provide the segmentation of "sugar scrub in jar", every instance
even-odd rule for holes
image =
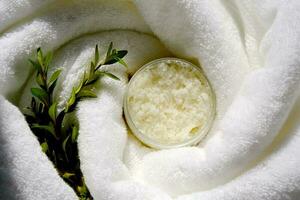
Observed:
[[[215,98],[211,87],[202,70],[191,63],[181,59],[173,58],[163,58],[151,62],[145,65],[139,70],[134,75],[131,79],[124,97],[124,112],[127,123],[134,135],[146,145],[155,148],[160,149],[180,147],[197,144],[206,135],[210,128],[214,119],[215,113]]]

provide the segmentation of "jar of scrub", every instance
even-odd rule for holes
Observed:
[[[214,119],[215,113],[215,98],[211,87],[202,70],[191,63],[181,59],[173,58],[162,58],[151,62],[145,65],[138,70],[131,79],[124,97],[124,112],[127,123],[134,135],[146,145],[155,148],[160,149],[180,147],[197,144],[206,135],[210,128]]]

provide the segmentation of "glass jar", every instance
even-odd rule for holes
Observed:
[[[203,72],[202,69],[187,61],[176,58],[162,58],[150,62],[141,67],[130,80],[124,96],[124,112],[126,121],[133,134],[144,144],[153,148],[160,149],[164,149],[175,148],[198,144],[205,136],[208,132],[213,122],[215,115],[215,96],[210,85]]]

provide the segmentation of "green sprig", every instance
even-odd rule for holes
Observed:
[[[48,77],[48,71],[53,55],[51,52],[44,55],[41,48],[37,48],[37,53],[36,60],[29,59],[29,61],[36,71],[36,75],[35,80],[38,87],[31,88],[32,99],[27,111],[24,115],[32,131],[37,137],[40,143],[42,150],[54,164],[61,177],[72,187],[80,199],[84,199],[89,200],[93,199],[85,183],[80,167],[80,162],[78,156],[77,140],[79,132],[78,126],[74,123],[65,123],[65,119],[68,114],[74,112],[78,102],[84,98],[93,98],[97,97],[92,87],[101,77],[105,76],[117,80],[121,80],[116,76],[109,72],[101,70],[103,65],[110,65],[118,62],[122,65],[127,66],[123,59],[127,55],[127,50],[119,50],[113,49],[113,43],[111,42],[106,53],[105,58],[101,60],[99,52],[98,45],[96,45],[93,58],[88,69],[85,72],[78,85],[73,87],[69,98],[62,110],[58,113],[57,107],[58,103],[53,98],[53,92],[57,82],[61,73],[61,69],[56,70]]]
[[[110,65],[115,63],[118,62],[124,66],[127,67],[126,63],[121,59],[125,57],[128,51],[124,50],[119,50],[113,49],[113,43],[111,42],[107,51],[105,59],[104,58],[101,62],[99,52],[98,45],[96,45],[94,54],[94,58],[91,62],[89,68],[89,70],[85,72],[80,82],[77,87],[73,87],[71,95],[66,104],[65,111],[66,113],[71,112],[72,112],[81,98],[86,97],[90,97],[92,98],[97,97],[93,90],[94,89],[89,86],[91,85],[98,81],[102,76],[106,76],[115,80],[120,80],[118,77],[111,73],[106,71],[100,71],[101,67],[105,65]]]

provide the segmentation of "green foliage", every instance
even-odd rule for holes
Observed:
[[[59,69],[55,71],[51,76],[49,80],[48,84],[51,88],[51,85],[55,83],[57,80],[61,72],[61,69]]]
[[[77,103],[84,98],[93,98],[97,97],[92,87],[101,77],[105,76],[117,80],[121,80],[116,76],[108,71],[99,71],[103,65],[109,65],[118,62],[123,65],[127,66],[125,62],[121,59],[127,54],[127,51],[113,49],[113,43],[110,43],[104,60],[100,60],[98,45],[96,45],[94,55],[89,67],[85,72],[78,85],[73,88],[69,98],[64,107],[58,112],[58,104],[53,98],[53,93],[58,79],[61,73],[61,69],[56,70],[48,77],[48,71],[53,55],[51,52],[44,55],[40,47],[37,50],[36,60],[29,59],[29,61],[36,71],[36,76],[35,81],[39,87],[31,88],[32,100],[27,112],[24,114],[29,125],[32,131],[37,137],[40,143],[42,151],[44,152],[53,163],[61,176],[74,190],[80,199],[90,200],[93,199],[85,183],[80,167],[80,163],[78,155],[77,139],[79,134],[78,125],[64,123],[66,115],[74,111],[75,111]]]
[[[31,91],[32,95],[36,97],[41,101],[46,104],[47,102],[48,96],[47,91],[43,90],[45,89],[35,88],[31,88]]]
[[[49,116],[52,120],[54,123],[56,121],[57,109],[57,102],[54,102],[50,107],[48,111]]]
[[[74,104],[76,100],[76,92],[75,94],[76,88],[73,88],[72,91],[71,95],[69,99],[66,104],[65,113],[66,111],[66,113],[71,111],[69,111],[70,109]]]
[[[51,125],[43,125],[33,124],[31,127],[32,130],[39,129],[43,131],[43,133],[48,133],[52,134],[55,139],[58,139],[58,137],[57,137],[53,126]]]
[[[77,127],[75,126],[73,126],[72,131],[72,133],[71,138],[73,143],[75,143],[77,140],[79,132]]]
[[[86,97],[94,98],[98,96],[92,91],[87,89],[82,89],[78,94],[78,96],[79,98]]]
[[[111,73],[103,71],[95,73],[98,75],[102,75],[107,76],[115,80],[120,80],[118,77]]]
[[[48,149],[48,145],[47,142],[43,142],[42,144],[41,142],[42,151],[45,153],[47,153]]]

